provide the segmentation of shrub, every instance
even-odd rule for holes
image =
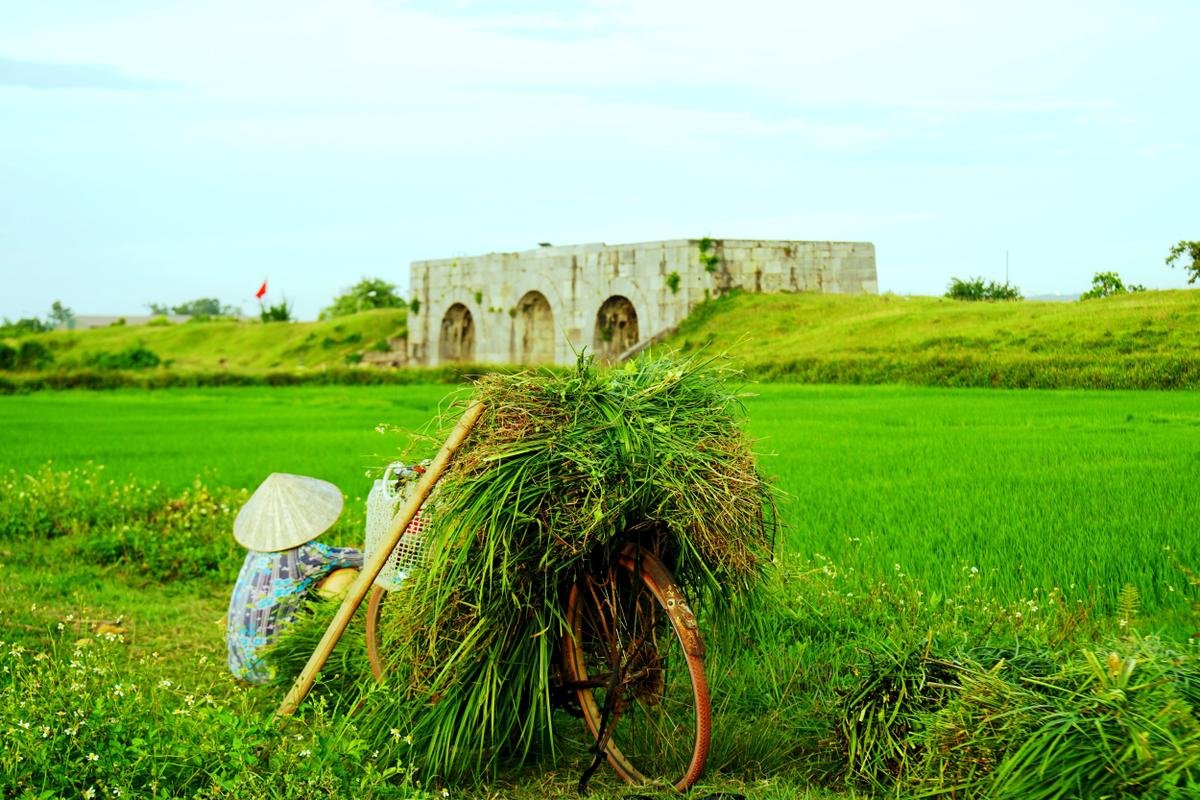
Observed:
[[[710,237],[704,237],[698,242],[699,262],[706,272],[712,273],[717,269],[720,263],[720,257],[715,251],[715,243]]]
[[[969,301],[986,301],[1019,300],[1023,299],[1018,288],[1007,283],[999,284],[993,281],[985,282],[981,277],[973,277],[964,281],[954,276],[944,296],[950,299]]]
[[[107,370],[122,369],[136,370],[154,368],[162,362],[159,356],[150,350],[137,344],[117,353],[99,353],[89,359],[92,366]]]
[[[284,322],[291,321],[291,306],[285,298],[282,302],[276,305],[264,306],[260,309],[260,318],[263,323],[278,321]]]
[[[46,345],[35,339],[26,339],[21,342],[17,350],[15,362],[15,368],[28,370],[41,369],[50,365],[53,361],[52,354]]]
[[[0,370],[11,370],[15,368],[17,361],[17,349],[10,346],[0,341]]]

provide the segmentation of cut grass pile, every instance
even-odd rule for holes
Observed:
[[[448,778],[493,773],[502,759],[519,761],[552,750],[554,729],[550,672],[565,631],[562,607],[565,590],[594,565],[614,560],[624,544],[636,541],[659,555],[692,601],[725,609],[752,591],[771,556],[774,533],[773,496],[758,474],[748,441],[741,432],[741,411],[723,373],[698,361],[639,359],[611,372],[600,372],[584,359],[574,373],[490,376],[477,384],[474,396],[485,410],[429,501],[428,561],[385,606],[389,701],[364,717],[363,730],[376,725],[375,746],[385,747],[391,727],[405,729],[414,739],[411,751],[426,773]]]

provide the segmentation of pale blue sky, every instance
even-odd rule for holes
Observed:
[[[286,297],[305,320],[362,276],[383,277],[406,291],[411,260],[585,242],[618,243],[690,237],[864,240],[876,243],[880,290],[940,295],[952,276],[1003,280],[1007,250],[1011,280],[1027,294],[1078,293],[1103,269],[1153,288],[1184,287],[1185,276],[1162,262],[1175,240],[1200,238],[1200,75],[1193,36],[1200,24],[1197,0],[1053,2],[682,2],[409,2],[377,0],[223,2],[0,0],[0,317],[44,316],[56,298],[79,313],[144,314],[147,302],[177,303],[206,295],[254,311],[253,291],[268,276],[272,301]]]

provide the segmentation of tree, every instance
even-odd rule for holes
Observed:
[[[162,316],[173,315],[188,316],[201,319],[216,317],[240,317],[242,313],[241,309],[230,305],[224,305],[216,298],[199,298],[169,307],[165,304],[151,303],[147,304],[152,314]]]
[[[74,312],[70,309],[64,306],[61,301],[55,300],[52,304],[51,311],[48,317],[48,327],[53,328],[60,326],[69,327],[75,316]]]
[[[371,309],[401,307],[405,304],[400,296],[395,294],[395,285],[377,278],[363,278],[359,283],[347,289],[333,301],[333,304],[320,312],[319,318],[325,319],[352,314]]]
[[[1185,270],[1190,273],[1188,284],[1195,283],[1200,277],[1200,241],[1181,240],[1176,245],[1172,246],[1165,260],[1167,265],[1173,267],[1186,255],[1191,261],[1190,265],[1184,265]]]
[[[241,310],[233,306],[224,305],[216,298],[200,298],[174,306],[172,310],[174,314],[196,317],[235,317],[241,315]]]
[[[1080,300],[1104,298],[1115,295],[1145,291],[1145,287],[1137,284],[1125,285],[1117,272],[1102,272],[1093,274],[1092,289],[1080,295]]]

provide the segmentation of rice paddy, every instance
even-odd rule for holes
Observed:
[[[1055,588],[1111,606],[1125,583],[1137,587],[1144,611],[1172,616],[1188,612],[1186,579],[1179,567],[1200,568],[1200,542],[1192,533],[1200,508],[1193,480],[1200,463],[1200,396],[1193,393],[969,390],[764,384],[747,387],[746,409],[763,470],[782,491],[780,549],[806,559],[820,553],[836,570],[855,571],[866,582],[901,571],[934,592],[945,592],[975,573],[1003,600],[1018,599]],[[433,452],[435,440],[416,437],[443,408],[447,386],[421,385],[400,387],[318,387],[44,393],[0,398],[0,471],[29,472],[51,458],[60,469],[95,461],[113,478],[129,475],[183,489],[199,474],[210,484],[252,489],[270,471],[289,471],[329,478],[351,498],[363,498],[380,466],[407,448],[413,455]]]
[[[884,795],[965,796],[1056,794],[1060,771],[1085,795],[1091,769],[1105,764],[1115,795],[1189,796],[1200,762],[1195,641],[1200,550],[1191,529],[1200,507],[1191,491],[1200,457],[1200,396],[1191,393],[969,390],[765,384],[747,387],[745,406],[761,469],[779,488],[781,569],[768,612],[712,633],[707,663],[717,705],[710,788],[756,798],[856,796],[859,788]],[[53,393],[0,397],[0,524],[35,480],[88,474],[102,463],[107,479],[72,502],[136,500],[137,514],[93,514],[98,537],[82,528],[24,542],[11,524],[0,532],[0,617],[6,678],[0,682],[0,725],[17,745],[0,754],[0,780],[34,780],[52,793],[75,794],[93,788],[152,793],[161,781],[188,795],[297,796],[305,791],[436,798],[409,762],[378,760],[343,709],[315,697],[282,741],[262,713],[279,699],[274,689],[245,692],[223,681],[218,627],[237,558],[219,547],[239,497],[271,471],[297,471],[334,480],[355,508],[387,459],[428,455],[438,444],[428,424],[445,406],[446,386],[312,387]],[[535,798],[569,792],[578,774],[569,766],[536,764],[537,773],[506,773],[487,787],[448,786],[454,796]],[[98,692],[88,739],[62,739],[54,720],[75,713],[77,692]],[[124,640],[98,641],[96,671],[79,653],[98,620],[125,628]],[[170,562],[160,540],[191,541],[205,573]],[[595,796],[628,797],[609,774]],[[1102,749],[1086,736],[1098,719],[1107,727]],[[1011,708],[1006,729],[994,728],[992,707]],[[133,683],[151,702],[121,705]],[[1169,709],[1171,726],[1142,733]],[[360,511],[338,533],[352,536]],[[1050,772],[1037,767],[1054,750]]]

